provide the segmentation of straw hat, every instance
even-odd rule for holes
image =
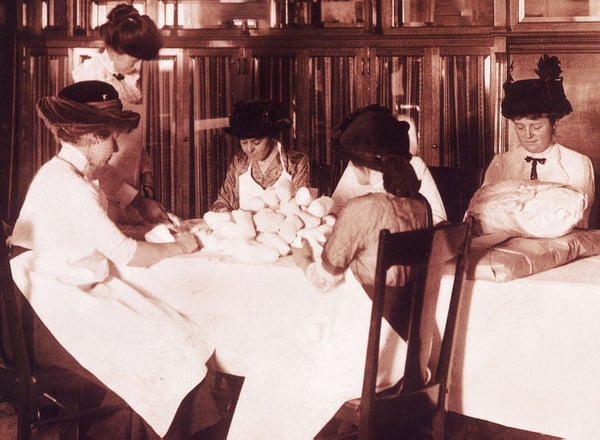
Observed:
[[[67,131],[74,130],[91,132],[98,129],[105,128],[117,131],[131,131],[139,125],[140,114],[130,111],[123,111],[122,104],[114,87],[107,83],[99,81],[82,81],[63,88],[56,97],[42,97],[37,104],[37,112],[51,130],[63,129]]]

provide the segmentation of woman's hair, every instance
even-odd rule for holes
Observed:
[[[57,127],[50,130],[52,132],[57,142],[66,142],[70,144],[76,145],[81,143],[83,138],[87,135],[90,135],[100,140],[108,139],[113,133],[117,133],[122,131],[106,126],[100,126],[92,129]]]
[[[544,117],[548,118],[549,121],[552,127],[554,127],[557,121],[563,117],[564,115],[560,114],[550,113],[536,113],[532,114],[527,114],[515,116],[511,118],[514,122],[517,119],[525,118],[535,120],[535,119],[539,119]]]
[[[108,21],[99,27],[99,31],[104,41],[105,45],[110,47],[118,53],[124,53],[138,59],[149,60],[156,58],[163,45],[162,34],[152,19],[146,15],[140,15],[138,11],[133,6],[125,4],[120,4],[113,8],[109,13],[107,17]]]
[[[418,194],[421,183],[416,176],[414,169],[406,159],[398,155],[391,155],[382,157],[382,169],[384,189],[389,193],[397,197],[415,198]]]

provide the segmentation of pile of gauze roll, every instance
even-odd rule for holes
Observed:
[[[280,182],[276,186],[267,188],[261,197],[254,197],[244,209],[221,212],[206,212],[203,218],[207,227],[195,231],[205,249],[214,250],[231,256],[236,260],[248,263],[259,263],[272,262],[291,253],[291,247],[301,247],[303,237],[309,242],[315,255],[319,257],[323,245],[331,232],[336,218],[330,213],[333,203],[331,197],[323,196],[314,198],[308,188],[302,187],[293,195],[291,182]]]

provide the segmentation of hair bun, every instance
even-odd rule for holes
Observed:
[[[107,17],[108,21],[112,22],[116,24],[133,17],[140,16],[139,12],[134,6],[126,4],[120,4],[111,10]]]

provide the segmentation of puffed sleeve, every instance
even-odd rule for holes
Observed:
[[[239,177],[243,171],[241,168],[243,164],[241,164],[237,156],[234,156],[228,167],[224,181],[221,187],[217,198],[209,210],[214,211],[231,211],[239,208]]]
[[[328,272],[334,275],[338,275],[344,273],[363,245],[363,238],[371,236],[370,232],[372,228],[372,224],[377,215],[370,215],[373,213],[366,204],[367,200],[364,198],[357,198],[349,201],[347,204],[340,212],[330,236],[325,244],[321,258],[323,266]]]
[[[289,171],[292,177],[292,184],[296,190],[302,187],[310,187],[310,166],[308,158],[304,153],[296,152],[291,152],[288,157],[290,162],[289,167]]]
[[[492,160],[485,173],[484,181],[482,186],[489,185],[499,182],[504,180],[505,176],[502,158],[501,155],[496,155]]]
[[[123,233],[108,216],[104,208],[102,201],[103,194],[92,186],[91,184],[87,200],[81,200],[81,208],[77,224],[82,225],[79,229],[79,234],[83,235],[82,239],[94,244],[95,248],[108,259],[118,264],[127,264],[132,260],[137,248],[137,242],[133,239],[124,235]]]

